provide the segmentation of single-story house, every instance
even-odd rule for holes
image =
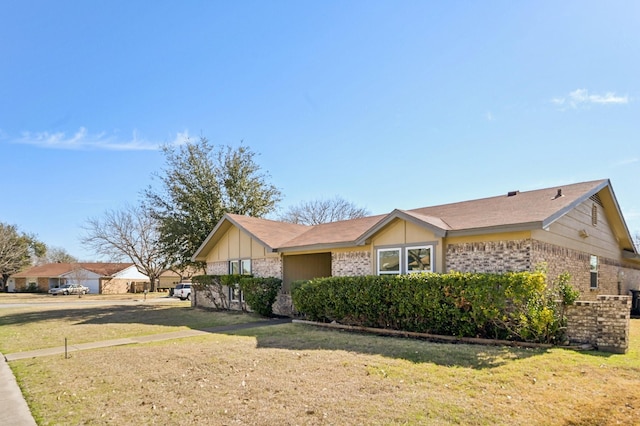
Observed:
[[[45,292],[52,288],[66,284],[77,283],[88,287],[93,294],[102,293],[108,294],[128,292],[149,283],[148,277],[137,270],[133,263],[103,263],[99,262],[81,263],[51,263],[36,266],[11,276],[8,281],[8,292],[22,291],[31,287],[36,288],[40,291]]]
[[[256,276],[282,278],[283,286],[275,311],[285,311],[290,302],[290,285],[293,281],[318,277],[381,274],[402,274],[426,271],[435,272],[486,272],[531,271],[545,264],[551,281],[564,272],[571,273],[573,285],[580,290],[582,300],[593,300],[599,295],[628,295],[630,289],[640,288],[640,258],[624,219],[609,179],[604,179],[529,191],[514,191],[493,197],[408,210],[397,209],[385,214],[312,226],[301,225],[226,213],[193,256],[192,260],[206,262],[208,274],[250,273]],[[230,301],[238,297],[237,292],[229,292]]]

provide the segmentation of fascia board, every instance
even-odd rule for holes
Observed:
[[[401,210],[395,209],[390,213],[362,234],[359,238],[355,240],[356,245],[364,245],[367,240],[395,219],[401,219],[431,230],[436,236],[441,238],[447,235],[447,230],[443,229],[432,224],[419,219]]]
[[[230,218],[225,214],[222,218],[201,244],[191,258],[191,261],[195,262],[201,260],[205,259],[197,259],[201,253],[213,238],[220,229],[224,226],[226,222],[231,222]],[[228,227],[223,230],[227,231]]]
[[[226,232],[232,225],[244,232],[263,246],[269,251],[275,252],[275,249],[271,247],[266,243],[245,228],[232,218],[226,214],[225,214],[197,250],[191,258],[192,261],[202,261],[205,259],[199,256],[209,244],[216,241],[214,238],[219,232]]]
[[[308,245],[303,246],[281,247],[272,250],[273,252],[284,253],[290,253],[310,251],[325,250],[329,250],[339,248],[344,248],[360,246],[365,245],[355,242],[344,242],[332,244],[333,243],[327,243]]]
[[[545,228],[549,227],[550,225],[562,217],[595,194],[607,186],[611,189],[609,180],[605,180],[600,184],[590,191],[584,194],[562,209],[559,210],[543,220],[542,223],[542,227]]]

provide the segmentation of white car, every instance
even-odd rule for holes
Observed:
[[[49,294],[56,295],[60,294],[64,295],[77,294],[83,295],[89,293],[89,288],[80,284],[66,284],[56,288],[51,288],[48,292]]]
[[[173,296],[176,297],[180,298],[180,300],[190,300],[191,290],[191,284],[189,283],[180,283],[178,284],[177,284],[174,290]]]

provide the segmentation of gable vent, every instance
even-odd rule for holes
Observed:
[[[603,207],[602,201],[601,200],[598,194],[595,194],[590,197],[589,198],[589,199],[597,204],[602,207]]]

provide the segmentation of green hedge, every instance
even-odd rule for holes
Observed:
[[[460,273],[438,274],[433,273],[392,276],[332,277],[296,283],[292,288],[292,297],[295,309],[310,320],[326,322],[336,321],[344,324],[447,335],[553,343],[562,342],[565,322],[563,305],[572,294],[564,276],[563,286],[558,286],[566,292],[560,295],[549,290],[545,272],[521,272],[502,274],[484,274]]]

